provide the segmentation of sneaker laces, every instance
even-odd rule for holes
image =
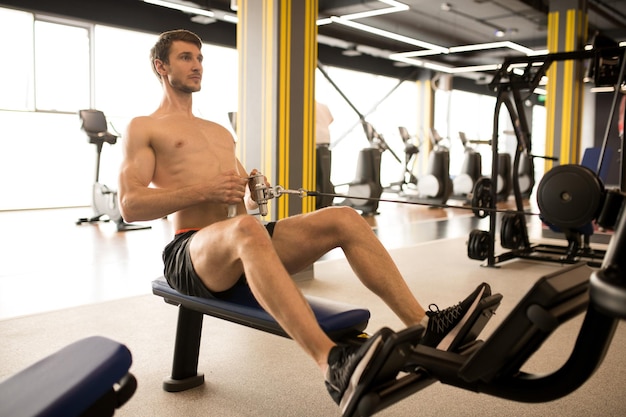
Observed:
[[[341,355],[337,358],[338,360],[328,367],[326,382],[337,391],[341,391],[345,388],[346,382],[352,374],[352,370],[345,366],[344,365],[350,362],[351,358],[357,354],[355,350],[344,347]],[[332,374],[333,378],[329,378]]]
[[[430,304],[427,314],[429,317],[429,323],[431,323],[431,329],[438,333],[442,333],[448,330],[461,315],[461,304],[459,304],[449,307],[441,311],[436,304]]]

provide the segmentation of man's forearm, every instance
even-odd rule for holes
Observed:
[[[191,187],[186,187],[177,189],[165,189],[147,188],[140,191],[128,192],[120,194],[120,210],[125,221],[130,222],[155,220],[191,206],[205,201],[205,198]]]

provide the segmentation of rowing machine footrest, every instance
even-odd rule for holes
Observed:
[[[438,364],[445,363],[455,374],[460,366],[459,358],[468,356],[480,343],[476,339],[494,313],[499,306],[502,298],[502,294],[493,294],[482,299],[464,327],[460,331],[451,345],[448,352],[415,344],[422,336],[416,332],[424,329],[420,326],[407,329],[401,332],[392,334],[387,339],[380,357],[383,362],[379,371],[365,390],[356,407],[351,414],[344,414],[345,417],[369,416],[438,381],[429,374],[427,364],[434,358]],[[400,375],[400,371],[407,374]],[[461,354],[451,352],[461,352]]]

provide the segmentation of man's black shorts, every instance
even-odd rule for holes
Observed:
[[[242,276],[232,288],[222,292],[212,292],[208,290],[196,273],[192,264],[189,252],[189,244],[193,235],[198,231],[196,230],[189,230],[176,234],[171,242],[163,250],[164,276],[171,287],[183,294],[207,298],[217,298],[221,299],[238,298],[244,296],[252,296],[246,281],[245,276]],[[265,226],[271,237],[276,222],[269,222]]]

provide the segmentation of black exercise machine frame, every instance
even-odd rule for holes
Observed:
[[[478,340],[457,351],[442,351],[420,345],[411,347],[407,340],[413,340],[423,329],[419,326],[394,334],[386,339],[380,364],[375,364],[374,374],[368,378],[369,384],[353,409],[343,416],[369,416],[424,388],[437,381],[460,388],[518,402],[535,403],[551,401],[568,395],[584,384],[601,364],[611,342],[619,320],[626,320],[626,216],[621,215],[600,270],[595,271],[583,262],[565,267],[561,270],[541,278],[486,341]],[[520,369],[558,326],[582,313],[585,315],[572,352],[563,365],[551,373],[536,376]]]
[[[603,250],[590,250],[585,247],[580,248],[576,241],[571,241],[567,247],[545,244],[531,244],[529,240],[525,216],[520,214],[524,212],[523,199],[519,182],[519,169],[521,158],[525,153],[533,170],[533,158],[558,159],[550,156],[531,155],[531,134],[523,103],[533,92],[553,62],[573,60],[579,61],[591,59],[595,61],[604,54],[625,54],[626,47],[608,47],[581,51],[561,52],[535,56],[506,58],[488,86],[497,93],[497,97],[494,114],[491,145],[492,149],[492,169],[490,182],[484,190],[490,195],[482,197],[485,205],[491,209],[483,213],[489,216],[489,229],[487,233],[472,232],[478,239],[486,240],[487,246],[482,260],[486,260],[485,266],[493,267],[502,262],[517,258],[572,264],[585,260],[598,267],[605,254]],[[502,226],[509,227],[515,222],[514,230],[519,233],[515,242],[516,247],[509,251],[499,254],[495,254],[495,239],[497,227],[496,205],[497,197],[498,155],[498,143],[499,113],[503,103],[509,113],[517,141],[512,170],[512,185],[516,211],[510,215],[504,214]],[[622,57],[621,68],[614,97],[619,94],[619,87],[624,78],[624,68],[626,58]],[[603,143],[603,150],[598,163],[598,170],[601,165],[604,152],[604,145],[608,138],[609,130],[607,129]],[[471,234],[468,246],[468,255],[472,250],[471,243],[478,245],[485,244],[475,239],[473,243]],[[513,68],[519,68],[520,64],[525,66],[521,75],[514,74]],[[608,123],[610,124],[614,113],[615,98]],[[622,151],[622,166],[626,166],[626,156]]]

